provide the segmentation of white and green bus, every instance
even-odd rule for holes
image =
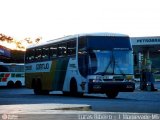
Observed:
[[[0,62],[0,86],[2,87],[15,88],[19,88],[23,86],[24,86],[25,79],[24,74],[25,74],[24,71],[24,63],[6,63]]]
[[[25,84],[27,88],[34,89],[34,94],[47,94],[51,91],[61,91],[65,94],[76,95],[81,95],[84,93],[104,93],[110,98],[115,98],[119,92],[133,92],[135,88],[135,85],[133,81],[133,54],[132,47],[130,42],[130,38],[126,35],[109,33],[94,33],[90,34],[80,34],[68,36],[61,38],[53,40],[48,41],[42,44],[37,45],[28,47],[26,51],[25,60]]]

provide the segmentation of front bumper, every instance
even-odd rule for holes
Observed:
[[[135,83],[133,82],[121,82],[123,81],[119,82],[118,81],[112,82],[114,81],[110,82],[112,81],[108,82],[89,82],[88,87],[89,94],[90,93],[106,93],[106,91],[117,90],[115,91],[122,92],[133,92],[135,89]]]

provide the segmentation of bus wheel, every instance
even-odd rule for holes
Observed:
[[[119,92],[114,90],[115,91],[109,90],[111,91],[107,91],[106,94],[109,99],[113,99],[116,98]]]
[[[36,95],[40,95],[41,93],[41,82],[39,80],[35,80],[34,83],[34,94]]]
[[[41,93],[43,95],[49,95],[49,91],[47,90],[42,90]]]
[[[77,94],[77,83],[75,79],[72,79],[70,83],[70,93],[72,96],[76,96]]]
[[[63,91],[63,95],[66,96],[70,96],[70,92],[67,92]]]
[[[37,95],[49,95],[49,91],[48,90],[44,90],[34,89],[34,94]]]
[[[14,82],[13,81],[9,81],[7,84],[8,89],[9,88],[13,88],[14,86]]]
[[[35,81],[33,82],[35,82],[34,85],[34,94],[37,95],[48,95],[49,94],[49,90],[42,90],[41,81],[39,80]]]
[[[40,90],[35,88],[34,91],[35,96],[36,95],[40,95]]]
[[[22,83],[20,81],[16,81],[15,86],[15,88],[21,88],[22,87]]]

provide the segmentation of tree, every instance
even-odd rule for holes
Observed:
[[[9,36],[3,35],[5,34],[0,33],[0,40],[3,41],[7,41],[8,43],[13,42],[13,38]]]
[[[8,45],[8,46],[12,44],[16,47],[14,48],[9,48],[11,49],[15,49],[24,51],[25,50],[27,45],[33,44],[37,44],[41,41],[42,37],[38,37],[35,39],[31,39],[31,37],[26,37],[26,38],[21,40],[17,40],[10,36],[8,36],[4,34],[0,33],[0,41],[2,41],[1,45],[2,44],[3,46],[5,41]],[[6,47],[7,47],[7,46],[5,43]]]

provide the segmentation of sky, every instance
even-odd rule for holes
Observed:
[[[0,0],[0,33],[6,34],[18,39],[29,37],[41,37],[44,41],[69,35],[81,33],[102,32],[108,32],[128,34],[128,35],[133,37],[138,36],[160,36],[160,14],[159,0]]]

